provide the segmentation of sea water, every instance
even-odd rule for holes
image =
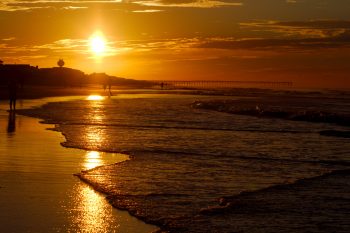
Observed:
[[[125,153],[131,156],[131,160],[125,162],[103,166],[81,173],[79,177],[107,195],[111,204],[118,208],[127,210],[133,215],[149,223],[153,223],[170,232],[348,232],[350,228],[349,215],[349,180],[350,142],[349,138],[326,136],[319,133],[326,130],[347,131],[349,127],[325,122],[309,122],[231,114],[192,107],[195,101],[215,101],[248,99],[252,97],[240,97],[168,94],[158,95],[137,94],[121,95],[110,98],[50,103],[38,108],[22,111],[23,114],[35,116],[57,125],[57,129],[63,133],[66,139],[62,146],[95,151]],[[302,103],[321,103],[332,111],[349,112],[349,101],[332,92],[330,97],[321,92],[294,96],[290,93],[284,93],[293,103],[293,98]],[[289,106],[281,100],[281,109]],[[322,105],[310,104],[315,108]],[[255,96],[255,101],[259,102],[259,97]]]

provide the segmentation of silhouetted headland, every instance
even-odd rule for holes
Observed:
[[[9,88],[9,83],[17,82],[19,90],[18,93],[20,98],[31,98],[60,95],[65,95],[84,94],[84,91],[78,89],[94,86],[103,87],[103,86],[123,88],[123,87],[132,88],[147,88],[152,86],[153,84],[149,82],[140,80],[136,80],[112,76],[104,73],[98,73],[86,74],[80,70],[64,67],[41,68],[27,64],[0,64],[0,88],[4,90]],[[8,99],[7,91],[0,91],[0,99]],[[63,90],[58,91],[59,87]]]

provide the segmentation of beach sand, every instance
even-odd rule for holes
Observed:
[[[155,231],[157,227],[146,224],[131,216],[127,212],[113,209],[104,197],[72,174],[97,166],[113,163],[127,159],[126,155],[99,153],[61,147],[60,144],[65,139],[60,133],[48,130],[52,125],[40,124],[38,119],[17,115],[11,115],[6,111],[8,102],[0,101],[0,224],[2,232],[128,232],[143,233]],[[24,101],[17,106],[25,108],[43,103],[50,99],[38,100]],[[56,100],[52,97],[51,101]]]

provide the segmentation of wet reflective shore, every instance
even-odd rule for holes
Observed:
[[[1,231],[6,232],[141,232],[151,232],[155,230],[154,226],[148,225],[130,216],[127,212],[114,209],[106,200],[104,196],[97,192],[74,176],[73,173],[99,166],[125,160],[127,156],[120,154],[112,154],[64,148],[59,144],[65,140],[60,133],[45,129],[54,126],[39,124],[39,119],[22,116],[7,112],[7,102],[1,101],[0,106],[0,219]],[[54,101],[58,98],[49,98],[45,100],[31,100],[18,103],[18,107],[26,108],[44,103],[48,100]],[[59,100],[66,100],[60,96]]]
[[[58,129],[65,134],[66,141],[64,146],[95,151],[106,151],[132,154],[133,160],[109,166],[103,166],[80,174],[80,178],[92,185],[98,190],[107,194],[111,203],[118,208],[127,209],[130,213],[147,222],[155,224],[170,232],[232,232],[234,228],[239,232],[291,232],[296,228],[314,232],[324,232],[316,227],[325,220],[333,223],[338,218],[341,226],[337,232],[347,232],[348,226],[346,215],[342,209],[343,203],[336,201],[339,193],[341,198],[348,193],[345,185],[347,176],[341,173],[337,178],[323,179],[323,175],[333,171],[348,168],[349,141],[344,138],[323,136],[319,133],[328,130],[346,130],[346,128],[334,124],[291,121],[281,119],[263,118],[219,112],[210,110],[191,108],[195,101],[229,98],[224,96],[174,95],[156,95],[135,94],[115,96],[109,99],[90,97],[91,101],[83,100],[48,104],[38,109],[23,111],[23,114],[38,117],[59,125]],[[318,216],[313,219],[307,218],[302,222],[293,220],[304,215],[293,215],[295,200],[300,196],[305,196],[301,205],[307,216]],[[246,213],[242,217],[241,226],[237,225],[237,209],[241,210],[241,205],[236,206],[236,199],[246,192],[252,193],[247,199],[243,198],[240,202],[251,207],[242,209]],[[318,213],[319,202],[312,201],[331,195],[325,203],[334,207],[334,211]],[[274,213],[271,222],[258,218],[256,209],[265,208]],[[332,106],[341,105],[340,98],[332,98],[327,100],[326,104]],[[332,187],[322,193],[316,184],[320,182],[321,186]],[[312,179],[301,186],[293,184],[305,179]],[[281,187],[289,192],[281,192],[274,187]],[[320,102],[319,97],[310,97],[309,101],[315,99]],[[282,109],[287,107],[283,102],[279,102]],[[253,102],[265,103],[261,98]],[[276,200],[278,205],[269,205]],[[340,179],[345,182],[333,182]],[[268,200],[273,194],[274,200]],[[259,200],[253,203],[250,199]],[[275,225],[269,224],[276,221]]]

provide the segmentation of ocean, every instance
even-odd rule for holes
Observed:
[[[66,137],[63,146],[87,150],[128,154],[131,160],[103,166],[80,172],[77,176],[104,194],[113,206],[124,210],[144,221],[159,226],[163,232],[350,232],[350,169],[350,146],[348,118],[350,111],[350,98],[348,92],[294,92],[251,90],[246,93],[232,94],[187,92],[181,93],[154,94],[150,93],[118,94],[110,98],[95,98],[49,103],[37,108],[19,111],[19,113],[43,119],[47,123],[55,124],[57,129]],[[283,114],[271,114],[257,115],[254,109],[260,112],[273,109],[275,113],[285,112],[313,116],[290,118]]]

